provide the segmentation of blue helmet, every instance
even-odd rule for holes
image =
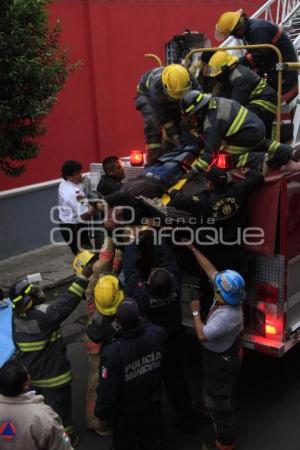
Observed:
[[[245,289],[245,282],[243,277],[237,272],[229,269],[221,272],[218,272],[214,279],[214,283],[215,287],[221,295],[224,302],[230,305],[237,305],[244,301],[246,296]]]

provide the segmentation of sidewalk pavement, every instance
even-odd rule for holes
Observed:
[[[49,245],[16,256],[0,260],[0,288],[8,289],[11,284],[19,278],[26,275],[40,272],[43,280],[39,285],[44,289],[49,289],[60,285],[70,280],[73,274],[72,264],[73,256],[68,246],[66,245]]]

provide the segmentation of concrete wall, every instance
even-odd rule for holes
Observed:
[[[50,233],[52,228],[59,226],[52,223],[50,219],[50,209],[58,204],[57,196],[59,180],[55,180],[42,186],[36,185],[32,185],[26,188],[16,189],[0,193],[0,209],[1,213],[0,228],[0,259],[18,254],[46,245],[50,244]],[[62,240],[58,231],[55,235],[56,239]]]

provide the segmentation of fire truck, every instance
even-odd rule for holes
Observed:
[[[266,176],[264,185],[251,195],[248,202],[248,228],[259,230],[262,239],[254,244],[246,245],[246,250],[253,255],[254,263],[250,281],[247,285],[247,297],[244,306],[245,331],[243,337],[244,346],[254,350],[278,357],[282,356],[300,340],[300,163],[289,163],[284,169],[275,171]],[[166,63],[181,63],[191,49],[204,47],[209,40],[201,33],[187,31],[175,37],[165,45]],[[198,276],[189,275],[189,269],[182,277],[182,301],[184,325],[193,328],[189,305],[198,286]],[[141,151],[134,150],[129,157],[122,158],[125,170],[126,178],[138,176],[141,172],[144,159]],[[293,145],[297,145],[299,140],[300,120],[300,98],[291,106],[294,110],[293,120],[294,124],[294,132]],[[94,190],[102,173],[102,165],[92,163],[90,169],[90,182]],[[226,164],[226,158],[221,154],[216,164],[223,168]],[[300,23],[300,10],[292,19]]]

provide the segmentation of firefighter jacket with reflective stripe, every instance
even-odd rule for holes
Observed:
[[[172,141],[178,141],[180,132],[179,125],[181,120],[180,105],[180,100],[172,99],[165,93],[161,78],[164,67],[158,67],[143,74],[137,86],[137,93],[136,108],[142,112],[145,123],[145,129],[144,129],[147,147],[151,150],[161,145],[162,138],[161,127],[162,127],[167,137]],[[191,82],[191,89],[202,90],[195,78],[190,74]]]
[[[297,62],[297,55],[292,42],[287,34],[283,30],[281,25],[277,25],[266,20],[260,19],[248,19],[246,25],[246,31],[243,38],[245,45],[262,44],[271,44],[278,48],[282,55],[283,62]],[[248,49],[253,63],[258,69],[261,76],[267,75],[269,83],[276,91],[278,87],[277,80],[276,64],[278,60],[277,54],[271,49],[266,48],[264,49]],[[283,71],[282,93],[285,94],[297,95],[298,89],[298,73],[296,72]],[[244,57],[240,60],[244,63],[248,64],[248,59]]]
[[[0,446],[1,450],[72,450],[73,448],[68,437],[65,433],[60,418],[51,407],[44,403],[44,397],[41,395],[36,395],[34,391],[32,391],[13,397],[7,397],[0,394],[0,419],[1,427]]]
[[[66,355],[66,348],[61,333],[60,324],[69,316],[79,303],[84,293],[88,283],[88,279],[84,277],[80,278],[76,277],[73,282],[69,287],[66,293],[62,294],[54,304],[45,304],[34,306],[24,313],[14,317],[14,340],[20,352],[20,359],[27,369],[31,377],[31,386],[50,388],[54,388],[62,386],[70,382],[72,378],[70,364]]]
[[[128,295],[132,297],[138,302],[141,314],[153,323],[164,328],[169,337],[177,333],[181,326],[182,318],[180,297],[181,293],[180,271],[175,257],[166,243],[164,242],[160,245],[153,246],[152,264],[155,260],[155,267],[164,268],[169,272],[172,278],[172,288],[169,296],[165,297],[154,297],[150,294],[147,281],[147,277],[143,275],[139,268],[139,252],[136,244],[127,245],[125,249],[123,268],[125,279],[126,290]]]
[[[203,170],[207,169],[215,153],[223,146],[227,152],[234,154],[241,154],[253,150],[262,145],[265,139],[265,127],[261,119],[234,100],[216,97],[210,100],[204,119],[203,128],[205,144],[204,145],[204,151],[193,165],[194,170]],[[198,111],[200,126],[202,121],[202,110]]]
[[[222,235],[225,242],[237,242],[238,226],[241,230],[245,226],[246,220],[246,201],[249,195],[259,186],[264,182],[264,177],[260,172],[253,170],[249,170],[246,174],[245,179],[234,183],[230,182],[224,187],[201,191],[192,196],[188,196],[178,191],[173,194],[170,206],[187,211],[198,218],[202,218],[204,226],[207,224],[211,227],[217,229],[222,229]],[[209,233],[206,229],[204,233],[207,236]]]
[[[266,80],[263,79],[253,71],[252,71],[247,67],[241,64],[237,64],[235,68],[229,72],[227,81],[222,86],[222,90],[218,93],[220,97],[227,97],[237,102],[246,107],[250,104],[255,104],[261,109],[269,111],[275,115],[276,113],[277,99],[277,95],[273,88],[267,84]]]
[[[95,410],[95,415],[103,420],[107,420],[111,419],[113,413],[124,414],[129,414],[144,409],[149,403],[159,401],[160,395],[160,380],[162,352],[165,334],[162,328],[149,323],[145,323],[141,322],[135,329],[121,331],[118,337],[113,341],[104,347],[101,352],[101,362]]]

